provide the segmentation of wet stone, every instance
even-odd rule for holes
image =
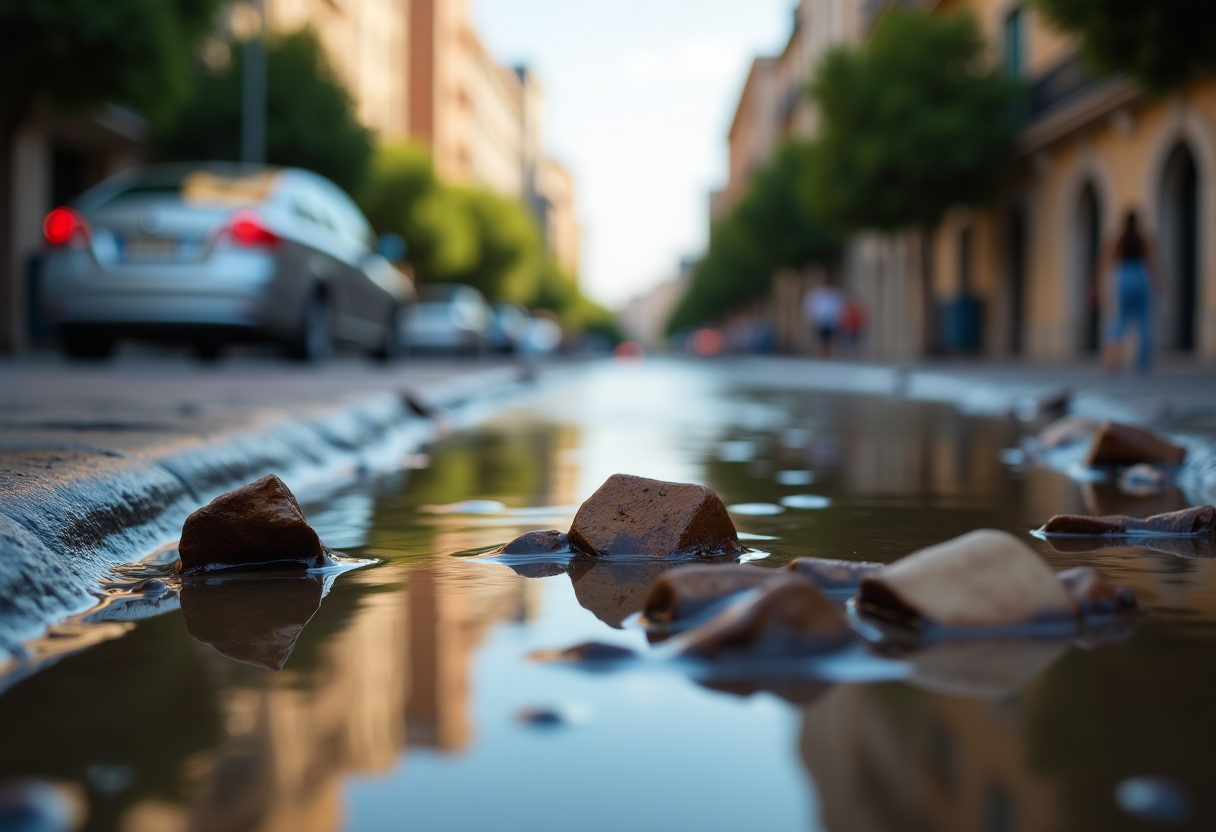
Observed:
[[[1079,566],[1058,573],[1058,577],[1073,600],[1081,617],[1121,615],[1137,612],[1139,608],[1133,591],[1125,586],[1117,586],[1109,582],[1095,568],[1088,566]]]
[[[1197,506],[1179,511],[1155,515],[1142,519],[1119,515],[1099,517],[1091,517],[1084,515],[1055,515],[1043,526],[1042,533],[1049,536],[1056,535],[1089,536],[1126,535],[1130,533],[1158,536],[1203,536],[1210,537],[1216,534],[1216,508],[1209,506]]]
[[[532,654],[530,658],[536,661],[549,662],[587,663],[618,662],[636,658],[636,654],[630,649],[616,645],[592,641],[588,641],[565,649],[538,651]]]
[[[309,567],[321,567],[332,563],[316,532],[309,526],[295,497],[280,479],[273,474],[218,497],[189,516],[184,524],[178,549],[182,573],[188,575],[221,568],[279,563],[294,563]]]
[[[688,633],[679,651],[683,655],[704,659],[735,658],[776,659],[812,656],[840,649],[854,639],[854,634],[835,607],[812,582],[796,574],[786,572],[775,575],[760,587],[757,595],[740,599],[704,625]]]
[[[786,568],[799,574],[815,583],[822,590],[833,592],[855,591],[864,577],[875,572],[884,566],[880,563],[807,557],[794,559]]]
[[[1098,426],[1095,422],[1078,417],[1063,417],[1044,426],[1035,437],[1039,447],[1044,450],[1050,450],[1083,441],[1090,441],[1098,430]]]
[[[695,484],[666,482],[629,475],[614,474],[578,509],[568,538],[575,549],[597,557],[640,556],[655,558],[732,554],[743,551],[735,529],[722,501],[710,489]]]
[[[1153,433],[1144,429],[1108,421],[1102,425],[1092,443],[1084,463],[1087,467],[1106,466],[1128,466],[1144,463],[1155,465],[1180,466],[1185,459],[1186,450],[1162,439]]]
[[[696,616],[724,599],[760,585],[773,577],[774,571],[759,567],[740,564],[694,565],[665,572],[652,584],[643,606],[643,613],[648,623],[664,626],[680,622]]]
[[[1013,535],[993,530],[979,530],[912,554],[862,579],[857,605],[865,613],[915,627],[927,624],[947,628],[1019,627],[1046,621],[1071,620],[1076,613],[1072,602],[1060,581],[1035,551]]]
[[[570,554],[571,548],[567,535],[557,530],[534,530],[519,536],[503,547],[502,553],[510,555],[527,555]]]

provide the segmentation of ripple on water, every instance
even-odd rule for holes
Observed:
[[[821,509],[829,507],[832,504],[829,498],[817,495],[807,494],[800,494],[796,495],[791,495],[781,498],[780,502],[782,506],[795,509]]]
[[[727,507],[729,512],[735,514],[751,516],[768,516],[780,514],[784,512],[785,508],[780,505],[759,502],[755,503],[746,503],[734,504]]]

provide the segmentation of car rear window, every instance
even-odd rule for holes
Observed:
[[[153,170],[131,180],[109,194],[107,201],[144,196],[176,197],[185,204],[233,207],[254,205],[265,202],[281,175],[277,170],[232,171],[201,169],[179,169],[175,170]]]

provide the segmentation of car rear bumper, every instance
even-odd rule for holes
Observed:
[[[109,294],[72,294],[44,299],[46,319],[53,324],[160,324],[205,325],[250,328],[261,327],[265,318],[265,306],[258,298],[206,295],[152,295],[128,296]]]

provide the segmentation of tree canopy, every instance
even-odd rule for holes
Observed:
[[[419,281],[464,283],[478,288],[489,300],[512,302],[553,312],[568,330],[596,332],[610,339],[619,339],[610,313],[583,297],[573,276],[564,274],[548,251],[536,221],[522,203],[484,189],[448,185],[437,179],[428,150],[420,145],[383,146],[377,150],[367,182],[359,194],[359,202],[375,229],[381,233],[391,232],[403,236],[409,247],[409,257]]]
[[[839,239],[799,187],[817,161],[817,152],[806,144],[790,143],[780,147],[770,162],[758,173],[740,204],[712,228],[707,252],[694,269],[688,289],[674,311],[667,328],[673,333],[719,318],[738,305],[768,294],[774,273],[782,267],[797,267],[834,258],[839,250]]]
[[[1080,37],[1083,56],[1092,68],[1102,74],[1125,72],[1151,92],[1163,93],[1206,75],[1216,74],[1216,3],[1194,0],[1036,0],[1048,21],[1059,28]]]
[[[210,32],[221,0],[105,0],[55,0],[51,2],[0,0],[0,55],[4,56],[4,72],[0,87],[0,117],[18,120],[35,101],[42,101],[61,109],[89,109],[110,102],[132,106],[154,117],[164,117],[188,91],[195,44]]]
[[[816,149],[820,162],[809,167],[806,199],[842,230],[891,230],[935,223],[951,205],[981,204],[993,197],[1011,162],[1015,136],[1014,109],[1018,88],[1002,71],[984,64],[984,42],[971,16],[964,14],[937,16],[895,8],[884,15],[870,41],[860,48],[839,47],[826,54],[809,89],[822,115]]]
[[[362,185],[373,150],[372,136],[356,119],[352,99],[332,69],[314,32],[307,28],[296,32],[270,35],[267,44],[267,116],[266,155],[267,163],[305,168],[317,172],[352,193]],[[158,157],[169,160],[217,159],[234,161],[240,158],[243,44],[237,44],[230,61],[218,71],[198,64],[192,92],[174,119],[155,132],[154,143]]]

